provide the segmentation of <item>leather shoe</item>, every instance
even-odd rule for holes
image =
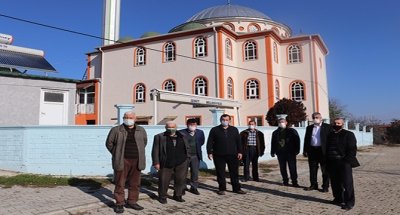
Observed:
[[[134,209],[135,210],[142,210],[145,209],[141,206],[137,204],[128,204],[130,208]]]
[[[340,205],[342,202],[343,201],[333,200],[328,202],[330,203],[328,204]]]
[[[173,196],[173,199],[176,201],[181,202],[185,202],[185,200],[180,196]]]
[[[283,182],[282,186],[283,185],[284,186],[288,186],[290,184],[287,182]]]
[[[158,201],[162,204],[167,204],[167,199],[165,198],[159,198]]]
[[[323,192],[328,192],[328,188],[324,188],[320,191]]]
[[[117,213],[123,213],[124,212],[124,208],[123,205],[119,205],[117,206],[116,206],[114,210],[116,214]]]
[[[191,187],[190,192],[196,195],[200,195],[199,191],[197,189],[193,188],[192,189]]]
[[[318,187],[313,185],[311,185],[311,186],[304,189],[304,190],[309,191],[314,190],[318,190]]]
[[[246,192],[242,190],[238,190],[233,192],[236,192],[234,193],[241,194],[246,194]]]
[[[216,194],[221,195],[225,195],[225,191],[220,191],[222,190],[216,192],[218,193]]]
[[[294,187],[300,187],[298,183],[295,183],[291,185]]]
[[[347,211],[352,209],[354,207],[347,205],[346,205],[342,207],[342,209],[347,210]]]

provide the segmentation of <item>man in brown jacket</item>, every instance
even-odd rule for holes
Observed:
[[[244,177],[243,182],[247,182],[250,178],[250,173],[249,169],[250,167],[250,163],[252,163],[252,175],[254,181],[259,181],[258,168],[258,158],[264,155],[265,148],[265,144],[264,135],[260,130],[255,129],[257,123],[252,119],[248,124],[248,128],[240,133],[241,140],[243,149],[244,173]]]
[[[141,170],[145,169],[146,162],[145,157],[145,148],[147,144],[147,134],[144,128],[135,124],[136,116],[135,112],[126,112],[124,115],[122,124],[111,129],[106,140],[106,147],[112,155],[112,164],[114,171],[115,186],[114,195],[116,201],[115,206],[115,213],[124,213],[125,197],[124,189],[126,180],[129,184],[128,191],[127,207],[128,206],[136,210],[141,210],[144,208],[137,204],[139,196],[140,178]]]

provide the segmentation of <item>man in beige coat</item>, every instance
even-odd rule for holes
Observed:
[[[144,128],[135,124],[136,116],[135,112],[126,112],[124,115],[122,124],[111,129],[106,140],[106,147],[112,155],[112,164],[114,171],[115,186],[114,195],[116,201],[115,206],[115,213],[124,213],[125,195],[124,191],[125,183],[127,180],[129,185],[128,192],[127,206],[128,206],[136,210],[141,210],[144,208],[137,204],[139,196],[140,178],[141,170],[145,169],[146,162],[145,157],[145,148],[147,144],[147,134]]]

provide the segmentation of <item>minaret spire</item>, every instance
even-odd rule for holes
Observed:
[[[228,5],[230,5],[230,0],[228,0]]]

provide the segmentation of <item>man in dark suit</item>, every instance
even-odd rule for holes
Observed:
[[[198,188],[199,183],[198,180],[198,174],[200,163],[202,159],[202,150],[201,148],[205,141],[204,131],[197,129],[197,123],[195,119],[188,119],[186,125],[187,123],[187,128],[179,131],[187,137],[190,148],[190,153],[189,166],[191,175],[190,180],[190,192],[197,195],[200,195]],[[183,186],[186,188],[183,190],[187,190],[186,186]]]
[[[221,124],[212,128],[209,133],[207,144],[207,150],[208,158],[214,161],[214,163],[217,175],[218,188],[217,195],[225,195],[226,187],[226,183],[225,172],[226,166],[228,166],[231,182],[232,187],[234,192],[238,194],[246,194],[246,191],[241,190],[241,186],[239,182],[239,175],[238,171],[239,165],[239,160],[242,159],[242,145],[239,133],[237,128],[230,125],[231,117],[227,114],[223,114],[220,118]]]
[[[170,121],[165,125],[166,131],[156,135],[154,137],[152,152],[152,160],[154,168],[158,171],[158,190],[159,202],[166,205],[168,196],[167,192],[170,182],[171,176],[174,175],[174,192],[173,199],[179,202],[186,202],[182,197],[182,192],[186,177],[186,176],[190,154],[190,147],[186,136],[185,136],[177,130],[176,122]]]
[[[316,112],[312,114],[314,124],[307,126],[304,141],[303,151],[303,155],[308,158],[309,170],[310,182],[310,186],[304,190],[318,190],[318,182],[317,178],[318,172],[318,167],[321,166],[322,178],[322,192],[328,192],[329,182],[329,176],[326,170],[325,165],[325,156],[327,141],[327,137],[329,133],[333,132],[332,126],[328,124],[322,122],[322,117],[320,113]]]
[[[342,208],[348,210],[352,209],[355,204],[355,198],[353,181],[352,168],[360,166],[359,162],[356,158],[357,146],[357,142],[355,136],[352,132],[343,129],[344,121],[340,118],[335,118],[332,126],[335,131],[328,135],[328,142],[327,149],[326,153],[328,158],[327,161],[327,168],[330,177],[334,200],[329,203],[337,204],[346,203]]]
[[[277,155],[284,186],[289,186],[288,182],[289,180],[286,166],[289,166],[290,177],[292,181],[292,185],[295,187],[300,187],[297,180],[298,176],[297,174],[296,157],[299,153],[300,149],[300,139],[298,133],[295,129],[287,127],[287,123],[286,119],[282,118],[278,122],[279,128],[275,130],[272,134],[271,143],[271,156],[275,158],[275,154]]]

